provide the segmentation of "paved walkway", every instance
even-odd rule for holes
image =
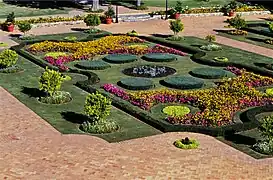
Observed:
[[[110,144],[103,140],[95,137],[82,135],[63,135],[61,134],[3,89],[0,89],[0,179],[68,179],[115,180],[148,179],[159,180],[174,179],[183,180],[206,179],[237,180],[241,179],[252,180],[273,180],[273,159],[256,160],[237,150],[216,140],[212,137],[200,134],[190,133],[170,133],[116,143]],[[163,33],[171,33],[168,29],[168,22],[164,21],[156,20],[152,21],[129,23],[124,23],[109,25],[100,25],[102,29],[114,32],[125,32],[134,29],[142,34]],[[183,18],[185,25],[185,30],[184,35],[191,35],[202,37],[213,32],[212,28],[222,28],[224,17],[212,17],[194,18],[190,17],[188,18]],[[256,53],[273,56],[273,50],[251,45],[220,37],[216,37],[218,42],[247,50],[255,50]],[[201,145],[199,149],[195,150],[182,150],[175,148],[172,144],[174,140],[186,136],[196,138],[200,141]],[[54,27],[46,27],[33,29],[31,33],[39,34],[69,32],[72,26],[59,25]],[[0,32],[0,37],[6,42],[8,33]],[[257,19],[257,16],[251,16],[246,19]],[[83,23],[72,27],[84,27]]]

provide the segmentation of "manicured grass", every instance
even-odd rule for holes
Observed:
[[[63,14],[67,14],[71,9],[66,8],[64,9],[42,9],[26,7],[22,7],[14,5],[7,4],[2,2],[2,0],[0,0],[0,19],[5,18],[10,12],[14,12],[16,17],[26,17],[37,16],[50,15]]]
[[[67,74],[72,77],[72,81],[64,83],[62,90],[70,92],[73,98],[71,102],[61,105],[50,105],[41,103],[36,100],[38,84],[38,78],[44,70],[40,67],[21,57],[19,58],[18,66],[25,69],[25,71],[17,74],[8,74],[0,73],[0,85],[6,89],[20,101],[30,108],[37,114],[44,119],[60,132],[65,134],[74,133],[80,134],[84,133],[79,130],[79,125],[81,122],[85,98],[88,93],[73,85],[78,81],[86,80],[87,77],[79,74],[69,73]],[[95,135],[111,142],[115,142],[158,134],[161,132],[118,109],[113,106],[109,119],[114,120],[121,126],[121,129],[117,132],[101,135]]]

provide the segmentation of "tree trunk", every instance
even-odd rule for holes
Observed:
[[[93,4],[92,9],[93,11],[97,11],[99,8],[99,0],[93,0],[93,2],[92,6]]]
[[[141,0],[137,0],[137,7],[141,6]]]

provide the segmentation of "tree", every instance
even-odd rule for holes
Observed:
[[[30,31],[32,27],[30,23],[28,22],[20,22],[18,25],[19,30],[24,33],[24,37],[25,35],[25,33],[29,31],[29,29]]]
[[[183,31],[184,29],[184,25],[180,19],[175,20],[171,21],[170,22],[170,28],[173,32],[175,37],[176,36],[177,36],[178,33]]]

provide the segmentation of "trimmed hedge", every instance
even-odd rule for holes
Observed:
[[[227,73],[229,72],[221,69],[209,68],[197,68],[190,71],[190,74],[196,77],[207,79],[221,79],[225,77],[230,76],[230,73]]]
[[[102,70],[112,67],[107,63],[105,62],[100,60],[96,61],[89,60],[87,61],[82,61],[76,64],[75,67],[82,69],[93,70]]]
[[[123,78],[125,79],[121,79],[118,83],[118,85],[126,89],[133,90],[145,90],[150,89],[154,87],[154,85],[153,81],[149,80],[150,79],[140,78]]]
[[[166,53],[148,53],[150,54],[146,54],[142,56],[143,59],[147,61],[154,62],[169,62],[173,61],[177,59],[175,55],[170,54]]]
[[[203,84],[204,86],[204,82],[203,80],[192,77],[186,76],[175,76],[167,78],[165,80],[161,81],[161,84],[168,87],[172,88],[181,89],[189,89],[202,88]]]
[[[110,54],[103,58],[104,61],[111,63],[120,64],[133,62],[138,60],[138,57],[136,55],[126,54]]]

